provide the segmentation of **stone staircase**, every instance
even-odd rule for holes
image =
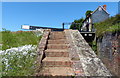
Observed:
[[[48,78],[69,78],[67,77],[72,78],[72,77],[79,78],[84,78],[89,77],[91,78],[92,76],[97,77],[103,77],[112,76],[112,74],[110,72],[102,62],[97,56],[92,49],[85,40],[78,30],[65,30],[60,32],[56,31],[46,30],[45,31],[37,49],[38,55],[37,60],[36,71],[35,76],[40,76],[40,78],[43,78],[44,76]]]
[[[63,32],[53,31],[55,32],[51,32],[49,36],[47,47],[47,49],[45,51],[45,58],[42,60],[43,68],[41,72],[43,75],[47,75],[58,76],[69,76],[74,75],[74,73],[72,67],[72,62],[69,56],[68,47],[69,49],[69,47],[66,40],[65,33]]]

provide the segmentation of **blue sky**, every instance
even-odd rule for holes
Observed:
[[[3,2],[99,2],[97,1],[102,2],[118,2],[120,0],[0,0]]]
[[[91,10],[94,11],[99,5],[103,5],[106,4],[107,6],[107,10],[110,14],[112,16],[116,15],[118,12],[118,3],[116,2],[3,2],[2,5],[2,28],[5,28],[12,31],[16,31],[21,30],[21,25],[26,24],[38,26],[54,27],[58,27],[58,28],[62,27],[62,23],[65,22],[72,22],[76,19],[78,19],[82,17],[85,17],[85,13],[87,10]],[[68,27],[67,25],[66,27]]]

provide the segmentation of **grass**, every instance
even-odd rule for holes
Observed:
[[[0,44],[2,43],[2,33],[0,31]],[[0,45],[0,51],[1,49],[2,51],[2,46]]]
[[[107,32],[111,32],[120,31],[120,15],[116,15],[115,17],[112,17],[102,22],[98,23],[95,24],[95,27],[97,31],[96,32],[97,37],[103,36],[103,34]]]
[[[0,34],[2,34],[2,40],[0,40],[0,44],[3,44],[1,50],[5,50],[13,47],[19,47],[20,46],[32,44],[33,45],[37,45],[37,44],[41,38],[41,36],[37,36],[36,33],[37,32],[28,31],[30,32],[25,31],[27,32],[23,31],[12,32],[7,30],[5,31],[1,31]]]
[[[0,43],[2,43],[2,33],[0,33]]]

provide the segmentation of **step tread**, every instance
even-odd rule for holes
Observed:
[[[62,39],[54,40],[50,39],[47,41],[66,41],[66,39]]]
[[[47,52],[68,52],[68,50],[66,49],[58,49],[60,50],[56,49],[48,49],[44,51]]]
[[[43,68],[40,74],[50,75],[55,76],[69,76],[74,75],[74,72],[72,68],[70,67],[43,67]]]
[[[65,34],[65,32],[52,32],[49,34]]]
[[[42,60],[44,61],[63,61],[63,62],[67,61],[71,61],[72,60],[68,57],[47,57]]]
[[[67,44],[48,44],[47,47],[47,49],[68,49],[69,47],[69,45]]]
[[[60,39],[52,40],[54,39],[49,39],[48,42],[48,44],[68,44],[66,40],[67,39]]]
[[[63,39],[66,40],[66,37],[53,37],[49,36],[49,40],[59,40]]]
[[[47,45],[51,45],[62,46],[60,45],[64,46],[68,46],[68,44],[49,44]]]

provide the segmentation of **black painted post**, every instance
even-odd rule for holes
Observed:
[[[64,23],[62,24],[63,26],[63,31],[64,29]]]

